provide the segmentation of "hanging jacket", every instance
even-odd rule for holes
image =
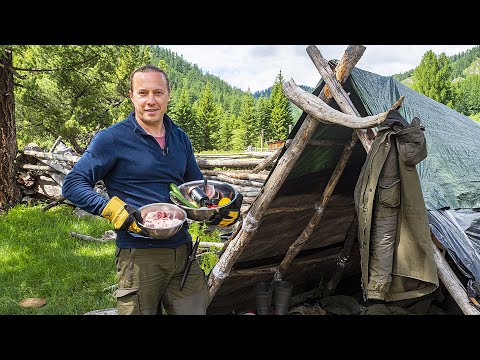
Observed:
[[[362,287],[365,299],[394,301],[419,297],[432,292],[438,287],[437,269],[434,260],[426,207],[424,201],[417,170],[415,166],[427,156],[426,142],[419,118],[413,118],[410,126],[397,110],[391,110],[385,121],[378,129],[378,133],[359,176],[354,192],[355,204],[359,222],[359,231],[358,236],[360,247],[362,279]]]

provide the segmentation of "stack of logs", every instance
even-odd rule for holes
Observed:
[[[17,155],[17,180],[23,196],[22,203],[33,204],[39,201],[46,202],[48,208],[62,202],[69,202],[62,196],[61,189],[65,177],[80,157],[71,149],[65,146],[59,137],[50,150],[46,151],[40,148],[34,143],[29,144]],[[243,204],[240,212],[245,213],[259,194],[280,151],[280,149],[274,152],[265,152],[259,153],[251,152],[238,155],[196,155],[197,161],[203,173],[207,179],[221,181],[232,185],[237,191],[243,195]],[[103,183],[99,182],[95,185],[95,190],[107,197]]]

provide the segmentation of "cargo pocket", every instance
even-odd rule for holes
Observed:
[[[383,179],[379,180],[378,185],[378,199],[379,203],[389,207],[398,207],[400,204],[400,179]]]
[[[117,299],[117,307],[119,315],[136,315],[140,314],[139,308],[138,295],[138,288],[132,288],[128,289],[124,288],[118,288],[114,293],[114,295]]]

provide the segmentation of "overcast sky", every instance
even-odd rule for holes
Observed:
[[[320,79],[320,75],[306,52],[307,45],[169,45],[165,46],[159,45],[173,51],[192,64],[197,64],[203,71],[217,76],[231,85],[246,91],[248,88],[252,92],[263,90],[273,85],[277,74],[281,70],[286,81],[292,78],[298,84],[314,87]],[[362,69],[386,76],[407,71],[416,67],[420,62],[423,55],[430,49],[437,55],[443,52],[448,56],[470,49],[477,45],[364,45],[366,49],[357,66]],[[348,45],[316,45],[325,59],[329,60],[341,58]]]

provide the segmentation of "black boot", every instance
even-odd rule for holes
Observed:
[[[286,281],[279,281],[274,284],[273,303],[275,315],[288,315],[289,303],[293,288],[292,284]]]
[[[256,297],[256,315],[269,315],[271,307],[272,300],[273,288],[271,284],[266,282],[261,282],[256,285],[255,289]]]

